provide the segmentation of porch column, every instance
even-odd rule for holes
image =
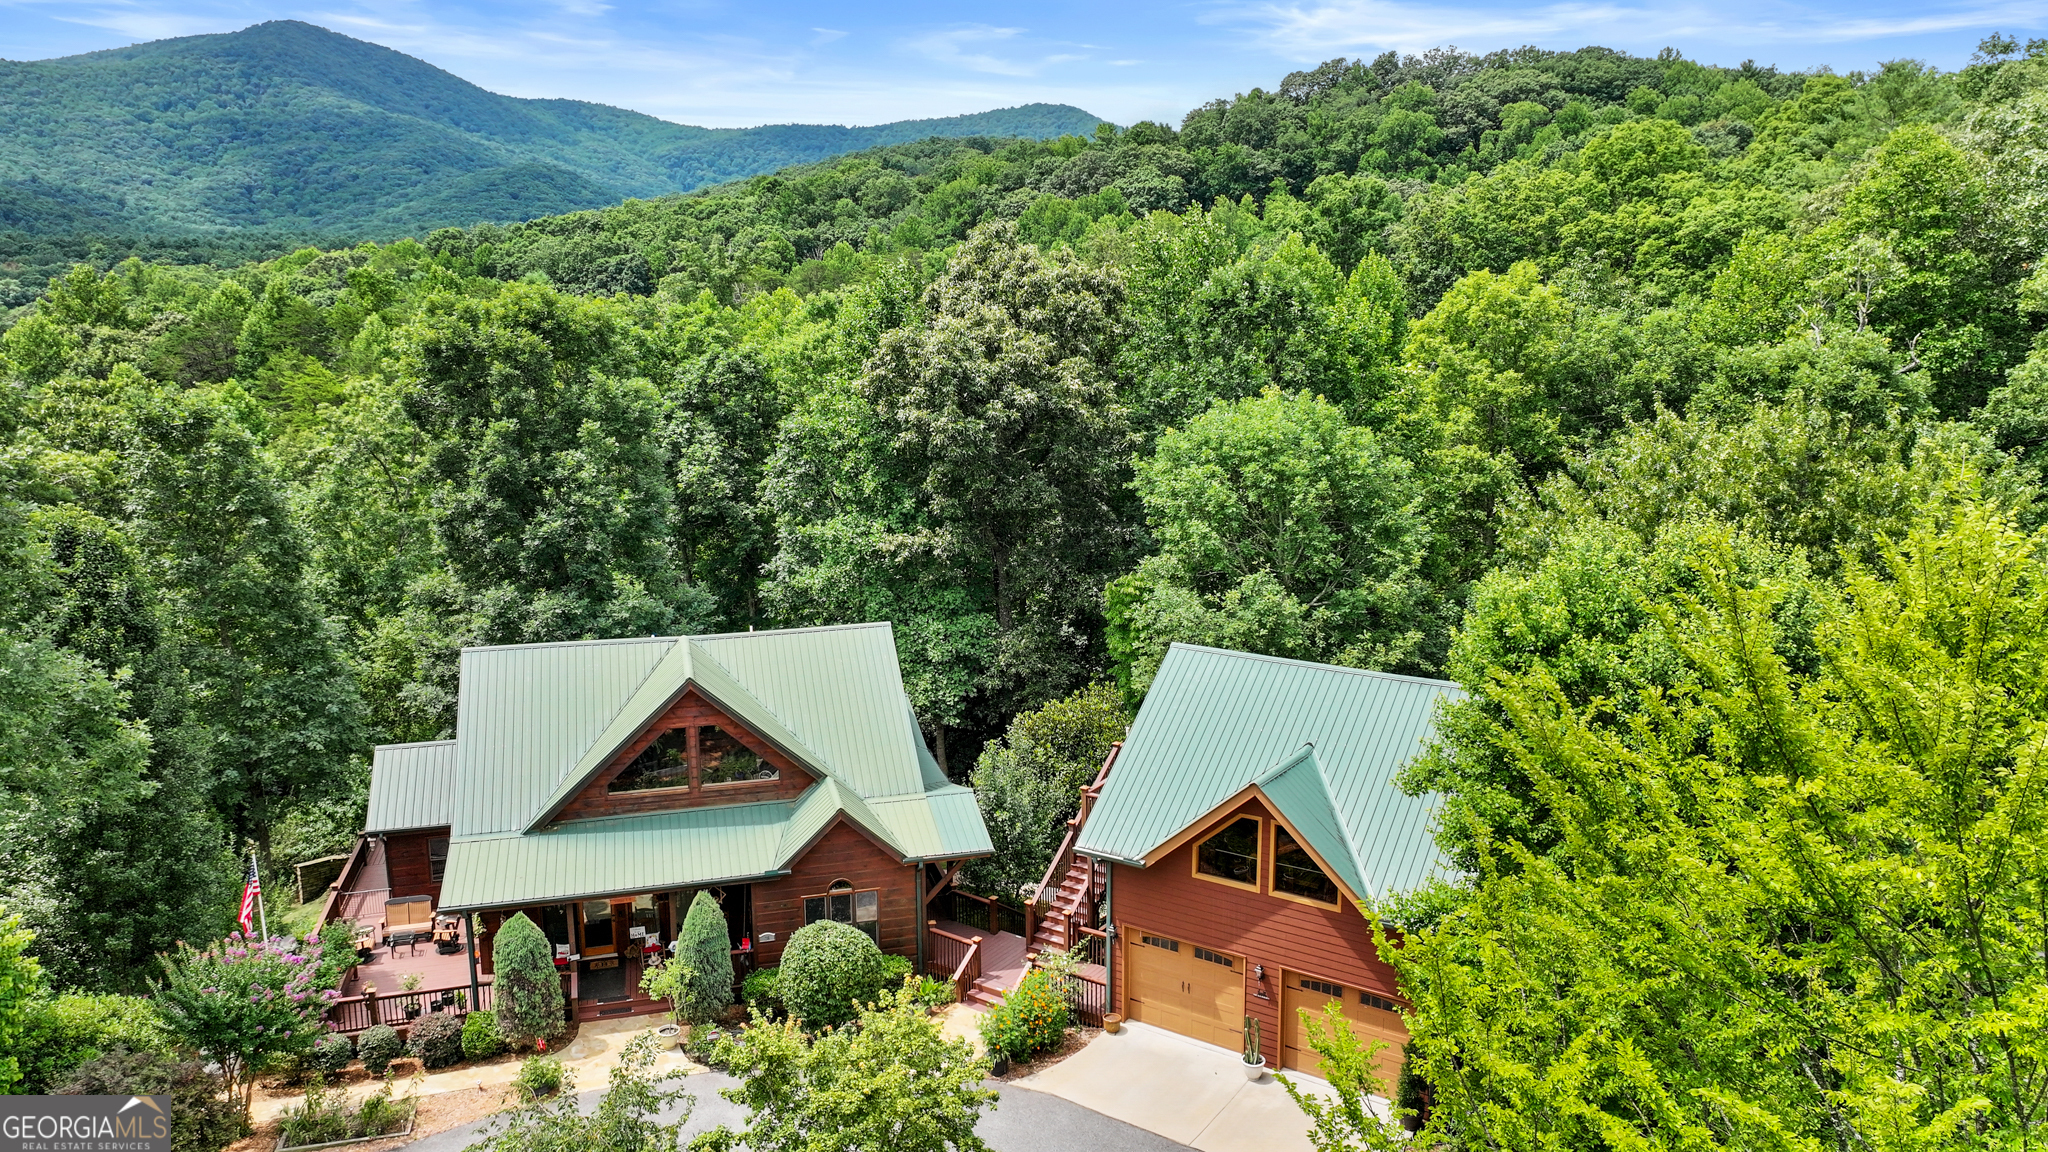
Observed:
[[[926,864],[921,859],[915,868],[915,894],[917,899],[916,934],[916,965],[914,971],[921,976],[926,973],[926,938],[927,910],[925,906],[924,891]]]
[[[469,1010],[475,1011],[480,1009],[480,988],[476,942],[475,938],[481,917],[473,913],[465,913],[463,918],[467,947],[467,955],[469,974]]]

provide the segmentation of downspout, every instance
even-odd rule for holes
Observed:
[[[921,977],[926,971],[926,925],[927,913],[924,897],[926,863],[920,859],[915,866],[916,932],[916,965],[915,970]]]
[[[1105,960],[1105,1012],[1118,1011],[1116,995],[1116,960],[1119,935],[1116,924],[1113,899],[1115,863],[1107,863],[1104,890],[1104,920],[1106,927]]]

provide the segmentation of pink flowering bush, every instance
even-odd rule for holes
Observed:
[[[256,1076],[291,1057],[307,1054],[322,1031],[321,1020],[336,992],[320,987],[319,945],[302,946],[288,935],[269,939],[237,933],[204,950],[186,948],[161,958],[167,977],[155,987],[157,1008],[169,1030],[179,1039],[221,1066],[231,1094],[247,1114]]]

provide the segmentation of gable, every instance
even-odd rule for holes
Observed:
[[[592,780],[556,814],[550,823],[720,805],[794,799],[815,783],[815,777],[780,749],[693,687],[624,746]],[[663,786],[649,778],[642,757],[652,752],[656,756],[679,743],[684,754],[679,786]],[[745,763],[750,756],[760,767],[746,775],[756,777],[772,769],[775,778],[716,782],[709,777],[737,760]],[[739,747],[733,753],[721,757],[712,737],[722,736]]]
[[[1413,890],[1443,869],[1430,827],[1441,801],[1433,795],[1409,796],[1394,783],[1401,770],[1433,740],[1438,705],[1463,695],[1453,683],[1179,644],[1171,646],[1075,848],[1082,853],[1142,867],[1167,843],[1247,786],[1257,783],[1345,882],[1366,899]]]

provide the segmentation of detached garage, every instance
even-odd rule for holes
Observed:
[[[1177,644],[1169,651],[1076,839],[1075,853],[1109,863],[1105,918],[1116,930],[1110,956],[1111,1000],[1127,1019],[1241,1051],[1246,1017],[1259,1021],[1265,1056],[1271,1065],[1314,1075],[1321,1068],[1301,1018],[1337,1003],[1346,1026],[1363,1040],[1384,1042],[1377,1075],[1391,1094],[1407,1036],[1395,971],[1380,958],[1362,907],[1428,882],[1445,869],[1430,832],[1438,798],[1405,794],[1393,781],[1433,737],[1437,708],[1463,695],[1452,683]]]

